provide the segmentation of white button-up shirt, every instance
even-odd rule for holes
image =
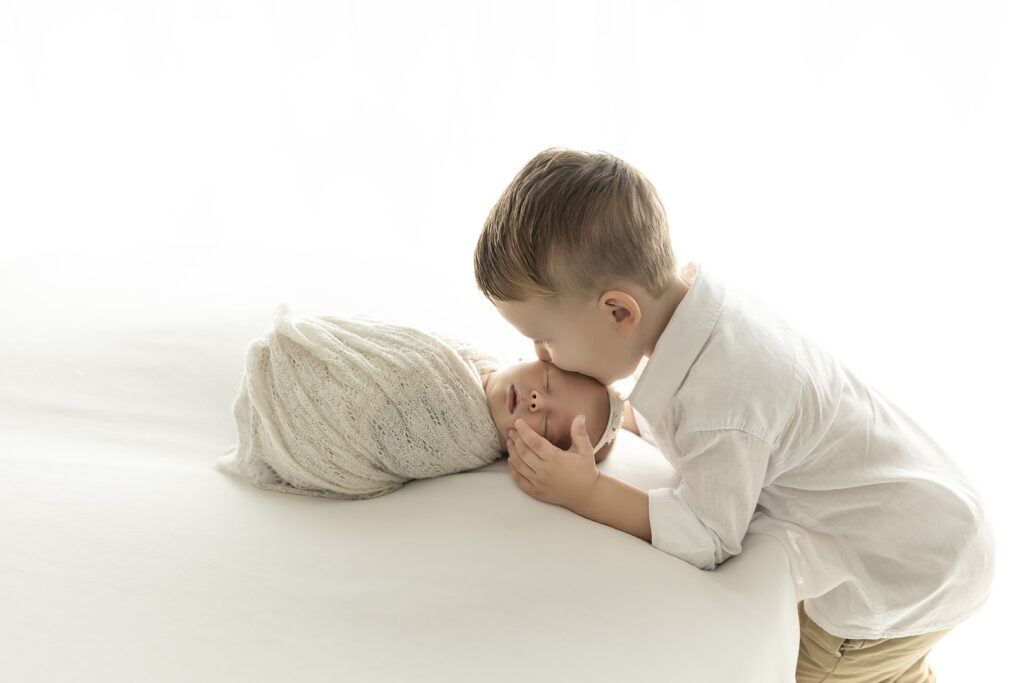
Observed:
[[[653,546],[706,570],[741,552],[741,542],[747,531],[775,536],[786,548],[797,593],[811,619],[835,636],[863,639],[899,637],[952,628],[978,610],[989,594],[994,562],[994,547],[990,523],[975,488],[953,460],[920,427],[876,390],[862,383],[828,353],[797,332],[754,296],[728,289],[702,269],[665,329],[629,397],[641,435],[658,447],[682,477],[680,486],[649,491],[649,509]]]

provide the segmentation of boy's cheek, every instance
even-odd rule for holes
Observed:
[[[559,354],[558,358],[551,358],[550,362],[564,372],[577,372],[575,373],[589,374],[583,369],[581,369],[580,363],[574,362],[579,359],[568,357]]]

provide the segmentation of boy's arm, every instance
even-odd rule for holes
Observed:
[[[651,542],[652,536],[649,513],[648,493],[607,474],[599,473],[593,488],[588,496],[571,508],[574,513],[631,534],[647,542]]]

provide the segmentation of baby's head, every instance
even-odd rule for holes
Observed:
[[[493,421],[504,439],[517,419],[523,419],[532,429],[558,447],[567,450],[572,444],[570,429],[573,419],[579,414],[584,414],[591,444],[598,450],[615,436],[622,419],[621,400],[616,393],[588,376],[563,371],[551,363],[538,360],[516,363],[484,376],[484,388]]]
[[[535,341],[539,358],[548,359],[561,368],[587,374],[605,384],[631,375],[643,354],[634,335],[644,301],[663,296],[671,285],[677,269],[664,208],[653,185],[636,169],[612,155],[549,148],[531,159],[505,190],[485,221],[475,252],[475,276],[479,288],[515,328]]]

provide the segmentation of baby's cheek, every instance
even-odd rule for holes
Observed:
[[[544,418],[538,415],[526,421],[530,426],[539,436],[544,436]]]
[[[496,415],[492,410],[492,419],[498,431],[501,435],[503,439],[508,438],[508,432],[512,425],[508,420],[503,419],[503,417]]]

